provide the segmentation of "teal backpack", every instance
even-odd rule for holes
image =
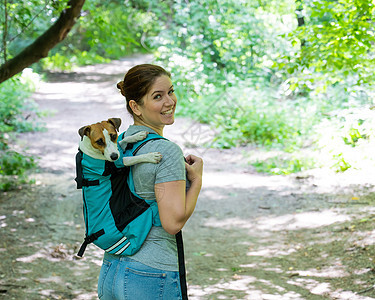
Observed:
[[[79,151],[76,156],[76,181],[78,189],[82,189],[83,201],[83,212],[86,230],[86,236],[77,256],[82,257],[88,244],[93,243],[100,248],[109,253],[129,256],[134,254],[140,249],[152,226],[161,226],[156,200],[145,200],[136,194],[133,181],[132,169],[123,165],[123,157],[135,156],[139,149],[150,140],[165,139],[161,136],[150,132],[145,139],[133,144],[129,143],[124,152],[118,143],[120,158],[114,162],[95,159]],[[181,231],[176,234],[179,270],[182,299],[188,299],[182,233]],[[122,140],[125,132],[118,137],[118,142]]]
[[[119,255],[132,255],[138,251],[146,238],[152,226],[161,226],[156,200],[146,200],[137,195],[135,191],[131,167],[127,167],[123,165],[123,157],[135,156],[139,149],[146,143],[151,140],[160,139],[166,139],[156,134],[150,133],[145,139],[133,144],[128,144],[124,152],[119,145],[120,158],[114,162],[96,159],[84,154],[80,149],[76,156],[76,169],[77,175],[76,179],[78,189],[82,189],[83,201],[83,212],[86,230],[86,236],[77,256],[82,257],[88,244],[93,243],[100,248],[109,253]],[[122,140],[124,133],[119,136],[118,141]]]

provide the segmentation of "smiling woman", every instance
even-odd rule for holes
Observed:
[[[123,81],[119,82],[117,86],[126,99],[127,109],[134,119],[134,125],[129,126],[124,135],[129,136],[141,131],[159,135],[159,139],[150,140],[138,150],[137,155],[145,154],[149,152],[160,152],[163,156],[159,164],[141,163],[131,167],[135,191],[142,199],[157,202],[157,212],[153,217],[153,225],[146,239],[137,253],[127,257],[105,253],[98,285],[99,299],[187,299],[185,276],[183,261],[181,235],[180,231],[193,213],[202,184],[203,159],[189,154],[185,159],[179,146],[169,140],[162,138],[164,126],[173,124],[177,100],[169,73],[159,66],[148,64],[143,64],[131,68],[126,74]]]
[[[170,125],[174,123],[174,114],[177,102],[177,98],[174,92],[173,85],[170,76],[172,75],[160,66],[148,64],[144,64],[131,68],[126,74],[124,80],[118,83],[117,86],[121,91],[122,95],[126,97],[127,109],[134,119],[134,125],[142,126],[146,126],[152,129],[160,135],[163,136],[163,129],[165,125]]]

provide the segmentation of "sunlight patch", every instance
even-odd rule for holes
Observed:
[[[250,228],[254,227],[250,220],[244,220],[240,218],[236,217],[237,218],[233,218],[223,219],[219,220],[215,218],[208,218],[205,224],[205,226],[209,227],[222,228]]]
[[[332,299],[349,300],[354,300],[352,299],[361,300],[370,300],[375,298],[363,296],[358,295],[358,294],[351,291],[345,291],[340,289],[334,292],[330,293],[330,297],[331,295]]]
[[[306,212],[290,215],[292,214],[277,217],[273,218],[269,216],[260,221],[258,227],[261,230],[281,231],[284,230],[295,230],[307,228],[316,228],[330,225],[339,222],[344,222],[350,220],[350,216],[342,215],[332,211],[326,210],[327,211],[315,212]]]
[[[328,283],[322,283],[312,279],[297,278],[299,279],[287,281],[289,282],[286,283],[290,284],[302,287],[302,288],[306,288],[312,293],[318,295],[325,295],[331,291],[330,288],[330,284]]]
[[[273,257],[286,256],[291,254],[297,251],[298,250],[294,249],[290,248],[290,249],[284,251],[279,249],[264,249],[256,251],[249,252],[248,251],[247,256],[254,256],[269,257]]]
[[[315,269],[311,269],[304,271],[302,270],[294,272],[298,274],[298,276],[309,277],[314,277],[335,278],[342,278],[346,276],[347,276],[351,275],[347,273],[342,266],[332,266],[319,270]]]
[[[7,218],[5,217],[7,216],[4,215],[0,216],[0,228],[8,227],[7,226],[7,224],[4,220]]]
[[[246,291],[250,290],[248,284],[253,283],[257,280],[255,277],[249,276],[236,276],[236,280],[233,280],[228,282],[224,282],[222,281],[216,284],[207,287],[195,286],[189,286],[189,292],[193,297],[194,300],[194,296],[199,297],[210,295],[211,295],[218,292],[228,290]],[[200,298],[195,298],[198,299]]]
[[[64,282],[64,281],[61,277],[57,276],[50,276],[47,278],[41,278],[37,279],[37,282],[44,283],[50,283],[52,282],[58,284],[63,284]]]

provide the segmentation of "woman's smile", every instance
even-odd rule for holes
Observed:
[[[166,111],[161,113],[161,114],[166,115],[171,115],[174,111],[172,107],[171,109],[170,109]]]

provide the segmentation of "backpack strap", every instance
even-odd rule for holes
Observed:
[[[133,157],[134,156],[137,155],[136,154],[148,141],[153,140],[157,140],[162,139],[167,140],[166,138],[159,135],[155,133],[149,133],[145,139],[135,143],[129,143],[126,148],[126,151],[130,151]]]
[[[86,249],[87,245],[93,242],[105,233],[104,229],[99,230],[99,231],[92,234],[90,236],[86,236],[83,243],[82,244],[77,254],[78,257],[82,257]]]
[[[87,186],[86,187],[90,186],[94,186],[99,185],[99,180],[94,180],[90,181],[84,178],[83,177],[82,165],[83,153],[80,149],[78,149],[78,153],[76,155],[76,176],[75,180],[77,184],[77,189],[82,189],[83,186]]]
[[[82,189],[83,184],[82,180],[83,181],[82,163],[82,152],[79,148],[75,158],[76,160],[76,176],[75,180],[77,184],[77,189]]]
[[[180,231],[176,234],[176,238],[178,257],[179,273],[181,290],[182,298],[184,300],[188,299],[187,289],[186,276],[185,262],[184,255],[184,249],[183,244],[182,231]]]
[[[135,156],[140,149],[148,142],[151,140],[158,140],[163,139],[167,140],[167,139],[155,133],[149,133],[147,137],[145,139],[135,143],[131,143],[127,145],[125,152],[124,150],[124,155],[129,157],[130,156]],[[130,167],[128,176],[127,180],[129,188],[133,195],[135,195],[140,198],[142,198],[136,193],[133,180],[133,176],[132,167]]]

